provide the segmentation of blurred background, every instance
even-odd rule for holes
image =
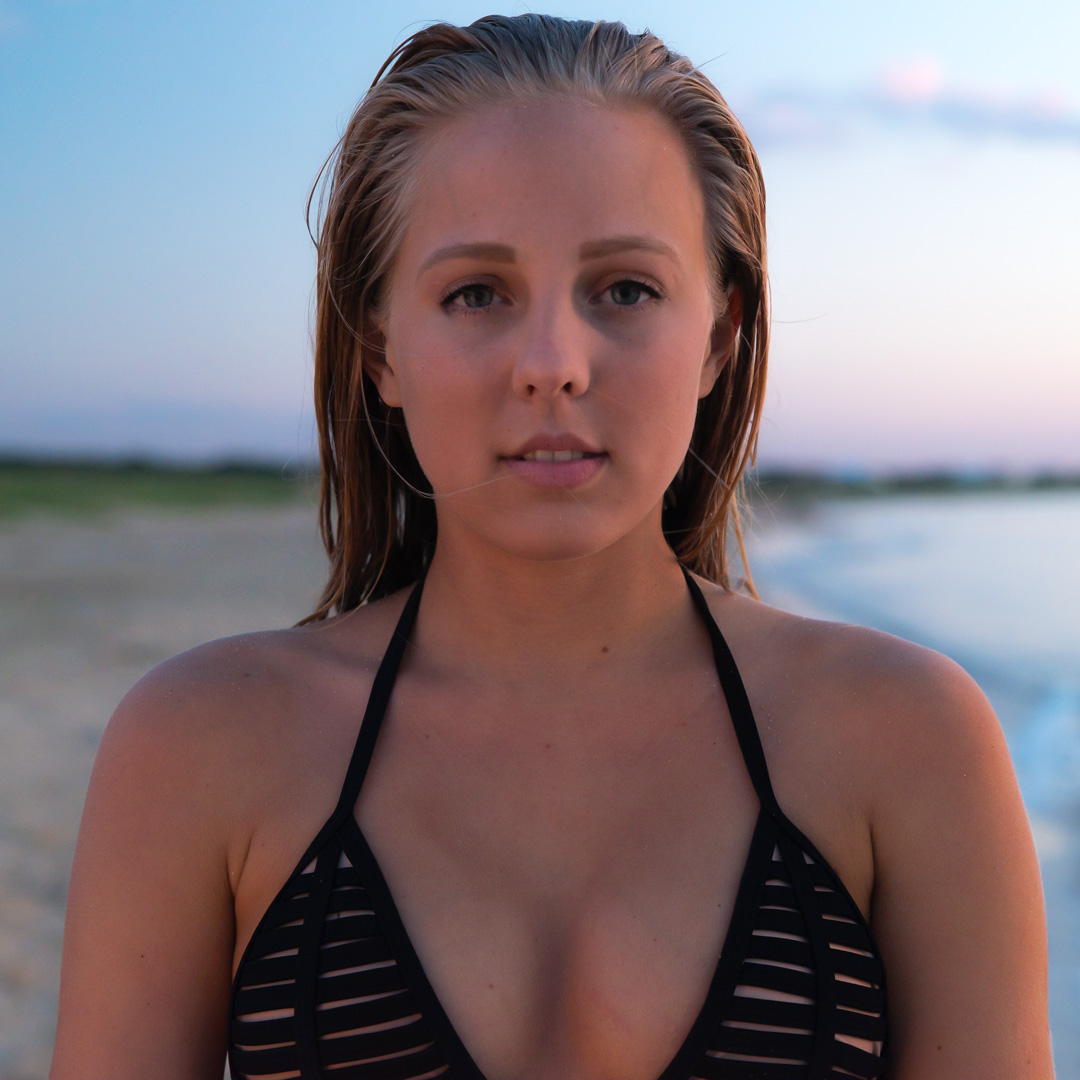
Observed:
[[[105,720],[127,687],[158,659],[212,636],[293,622],[311,609],[324,573],[313,514],[310,306],[314,256],[303,215],[308,191],[358,99],[393,46],[428,21],[527,11],[525,4],[245,0],[171,5],[118,0],[0,1],[0,1080],[38,1080],[48,1072],[67,874],[91,761]],[[742,118],[761,156],[768,192],[775,339],[749,541],[752,568],[765,599],[806,613],[875,625],[948,653],[977,677],[1003,719],[1043,865],[1050,928],[1052,1017],[1059,1080],[1080,1080],[1080,336],[1075,327],[1080,271],[1080,6],[1069,0],[908,0],[906,4],[574,0],[538,9],[651,29],[703,67]]]

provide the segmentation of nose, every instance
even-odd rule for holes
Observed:
[[[586,325],[575,310],[571,299],[553,299],[533,305],[521,328],[521,335],[515,357],[512,381],[514,393],[527,399],[554,399],[564,392],[571,397],[581,396],[588,388],[591,374]]]

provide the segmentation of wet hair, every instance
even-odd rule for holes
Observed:
[[[393,51],[357,108],[311,194],[318,210],[315,348],[315,397],[321,465],[320,527],[331,565],[329,579],[310,622],[389,594],[418,579],[431,560],[436,538],[435,498],[412,448],[401,409],[386,406],[363,367],[364,350],[376,347],[367,335],[379,316],[391,270],[403,238],[425,138],[439,124],[494,102],[570,96],[600,105],[654,109],[680,133],[704,195],[706,242],[714,310],[722,312],[732,285],[741,292],[743,319],[732,354],[709,395],[700,400],[687,456],[663,497],[662,530],[683,565],[730,590],[729,548],[733,537],[746,565],[737,502],[744,469],[753,461],[764,395],[769,326],[764,187],[758,160],[746,133],[716,88],[688,59],[672,51],[652,33],[631,34],[621,22],[593,22],[527,14],[485,17],[464,28],[440,22],[412,35]]]

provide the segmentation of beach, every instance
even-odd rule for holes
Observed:
[[[66,886],[79,816],[95,751],[106,721],[125,691],[156,662],[210,638],[293,623],[313,608],[326,567],[309,501],[275,507],[201,510],[122,509],[90,516],[31,514],[0,524],[0,1080],[43,1080],[47,1073],[54,1027]],[[1072,553],[1080,525],[1080,496],[1074,493],[1017,504],[1002,496],[971,500],[896,499],[759,507],[750,543],[751,559],[765,598],[800,611],[879,626],[946,651],[980,679],[999,713],[1017,761],[1036,836],[1046,885],[1052,954],[1051,985],[1058,1080],[1079,1080],[1080,934],[1078,911],[1080,787],[1068,773],[1075,705],[1070,674],[1080,674],[1080,595],[1072,605],[1071,556],[1031,547],[1056,530],[1060,552]]]
[[[878,499],[827,499],[797,504],[761,504],[754,514],[749,546],[751,566],[764,599],[800,614],[875,627],[937,650],[957,661],[976,679],[998,714],[1012,755],[1039,857],[1048,914],[1050,1012],[1057,1080],[1080,1080],[1080,557],[1080,494],[1077,490],[976,492],[899,495]]]
[[[196,514],[159,511],[119,512],[85,520],[53,516],[24,519],[0,527],[0,1080],[42,1080],[47,1075],[54,1029],[66,889],[76,832],[96,747],[108,717],[130,686],[158,661],[213,637],[291,624],[310,611],[321,587],[325,560],[317,537],[313,509],[305,504],[284,508],[221,510]]]

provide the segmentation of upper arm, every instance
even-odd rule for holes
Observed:
[[[66,915],[58,1029],[51,1076],[55,1080],[138,1077],[219,1079],[223,1071],[234,930],[229,870],[229,804],[223,788],[227,754],[199,706],[166,677],[152,677],[129,694],[109,724],[97,756],[79,832]]]
[[[920,663],[913,691],[898,695],[881,742],[873,777],[875,792],[871,817],[875,870],[872,925],[885,960],[888,982],[892,1067],[889,1080],[1044,1079],[1052,1076],[1046,1002],[1046,938],[1042,893],[1033,843],[1001,728],[981,692],[961,670],[937,657]]]

